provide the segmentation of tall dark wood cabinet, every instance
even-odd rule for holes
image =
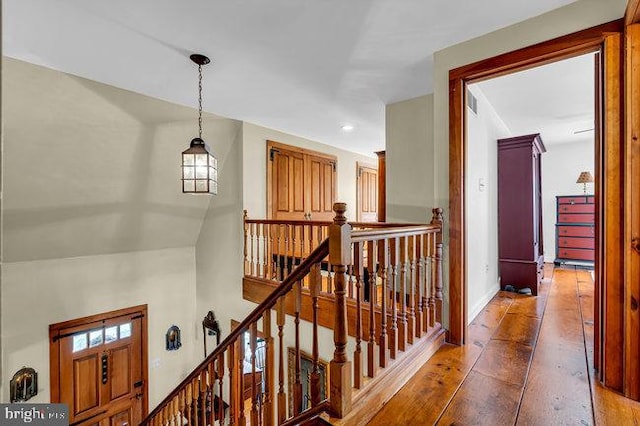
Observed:
[[[498,140],[498,221],[499,267],[502,289],[509,284],[518,289],[530,288],[533,295],[537,295],[539,284],[543,276],[544,263],[541,192],[541,156],[546,150],[539,134],[528,135]]]

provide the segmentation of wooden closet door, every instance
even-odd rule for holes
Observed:
[[[335,193],[336,179],[335,162],[327,158],[307,155],[306,159],[308,167],[308,178],[309,198],[306,203],[307,209],[307,214],[310,214],[309,218],[314,221],[329,221],[333,219],[334,215],[332,208],[335,201]]]
[[[270,149],[272,209],[271,212],[271,218],[278,220],[304,220],[307,212],[306,208],[307,200],[309,197],[309,188],[307,184],[308,167],[302,153],[280,149]]]
[[[269,218],[276,220],[302,220],[329,221],[333,219],[334,214],[332,209],[336,196],[336,161],[335,157],[269,141],[267,147],[268,158],[267,171],[267,183],[268,191],[267,198]]]
[[[375,168],[364,165],[358,164],[357,175],[357,221],[364,222],[375,222],[378,220],[377,215],[378,199],[378,172]]]

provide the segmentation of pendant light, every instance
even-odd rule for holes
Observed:
[[[199,104],[198,127],[199,131],[198,136],[191,141],[189,148],[182,153],[182,193],[201,193],[217,195],[217,160],[211,153],[209,147],[202,138],[202,66],[210,63],[209,57],[199,54],[193,54],[189,58],[198,65],[198,100]]]

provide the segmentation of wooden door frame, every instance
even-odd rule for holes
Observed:
[[[376,171],[377,176],[378,169],[377,165],[372,165],[372,164],[360,161],[356,161],[356,221],[361,222],[360,199],[361,196],[360,191],[360,168],[363,167],[371,169]],[[376,198],[376,202],[379,197],[379,186],[376,191],[377,193]],[[376,205],[376,209],[379,207]],[[378,184],[378,182],[375,183]]]
[[[142,418],[144,419],[148,413],[148,396],[149,392],[148,371],[148,357],[147,314],[148,306],[145,304],[122,309],[111,311],[66,321],[49,325],[50,386],[50,398],[52,403],[60,403],[60,339],[65,336],[59,334],[61,330],[79,326],[90,323],[97,322],[103,322],[111,318],[136,314],[141,316],[141,328],[142,360],[141,364],[143,381]]]
[[[449,292],[450,296],[449,313],[449,341],[456,344],[464,344],[466,336],[466,289],[465,285],[466,261],[465,247],[466,237],[464,229],[465,219],[465,207],[464,202],[465,186],[464,182],[465,170],[465,93],[467,84],[484,80],[584,54],[601,50],[606,36],[612,33],[623,33],[625,23],[621,19],[594,27],[480,61],[454,69],[449,71],[449,203],[450,213],[449,236]],[[604,249],[596,242],[596,254]],[[596,176],[596,188],[600,177]]]

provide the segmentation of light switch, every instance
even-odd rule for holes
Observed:
[[[480,192],[484,192],[485,187],[485,183],[484,178],[479,178],[478,187]]]

